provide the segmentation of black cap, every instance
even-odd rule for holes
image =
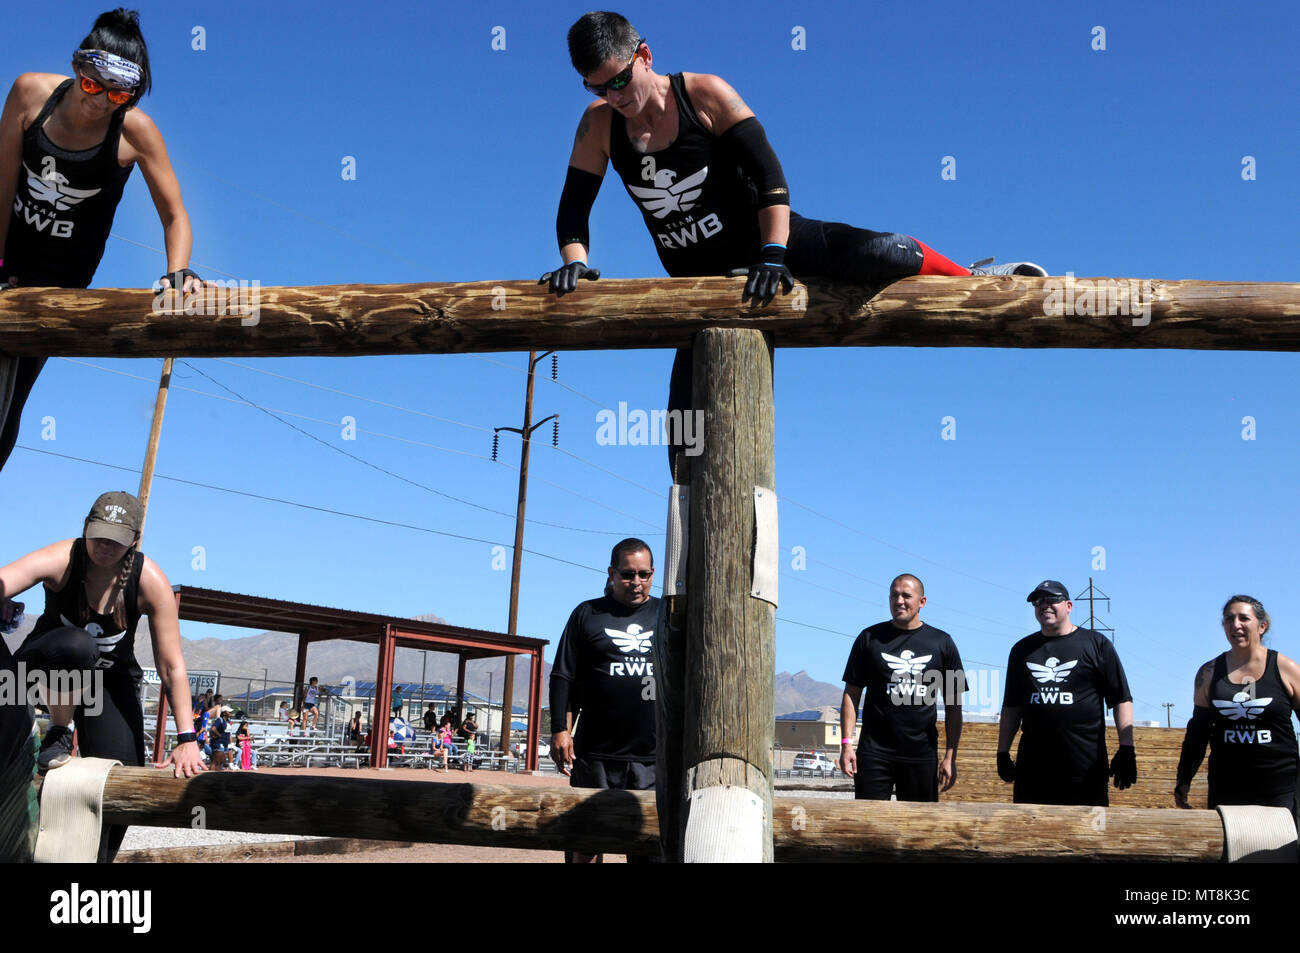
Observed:
[[[1061,599],[1070,600],[1069,590],[1060,582],[1055,580],[1045,580],[1037,585],[1027,598],[1027,602],[1034,603],[1040,596],[1049,595]]]

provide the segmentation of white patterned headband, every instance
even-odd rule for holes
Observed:
[[[110,52],[99,50],[79,50],[74,52],[74,60],[88,63],[105,79],[124,88],[133,88],[141,84],[142,70],[136,63]]]

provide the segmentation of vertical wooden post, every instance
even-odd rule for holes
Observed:
[[[164,361],[157,392],[156,399],[137,498],[140,500],[142,508],[146,517],[164,413],[167,400],[174,359],[168,356]],[[141,529],[141,536],[143,531],[143,519]]]
[[[683,743],[682,859],[688,862],[746,860],[772,862],[772,764],[775,606],[752,595],[756,552],[756,487],[770,492],[774,486],[772,347],[761,332],[742,329],[708,329],[697,335],[693,349],[693,406],[704,411],[703,452],[693,462],[690,496],[689,571],[682,735]]]

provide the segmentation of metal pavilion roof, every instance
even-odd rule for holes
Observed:
[[[451,625],[444,623],[418,620],[182,585],[172,587],[179,598],[179,617],[183,620],[204,622],[298,634],[311,642],[339,639],[377,644],[381,627],[392,625],[397,631],[397,646],[407,648],[430,649],[442,644],[470,659],[524,653],[548,644],[548,640],[530,638]]]

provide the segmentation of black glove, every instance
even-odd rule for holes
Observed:
[[[1137,766],[1134,745],[1120,745],[1111,763],[1109,773],[1114,779],[1114,787],[1123,791],[1137,782]]]
[[[599,270],[588,268],[585,262],[579,261],[572,261],[557,270],[543,274],[537,284],[545,284],[549,282],[549,291],[559,296],[575,290],[579,279],[595,280],[599,279],[600,274]]]
[[[790,293],[794,285],[794,277],[784,263],[786,249],[784,245],[768,244],[763,247],[760,261],[750,266],[744,293],[745,298],[753,297],[765,304],[771,301],[779,290],[784,294]]]
[[[1009,752],[997,752],[997,772],[1002,781],[1009,783],[1014,783],[1016,775],[1016,767],[1015,763],[1012,759]]]
[[[174,273],[165,274],[161,276],[155,281],[154,290],[156,293],[162,291],[161,282],[166,279],[171,283],[171,287],[179,291],[183,291],[185,279],[192,278],[201,281],[199,275],[188,267],[185,267]]]

